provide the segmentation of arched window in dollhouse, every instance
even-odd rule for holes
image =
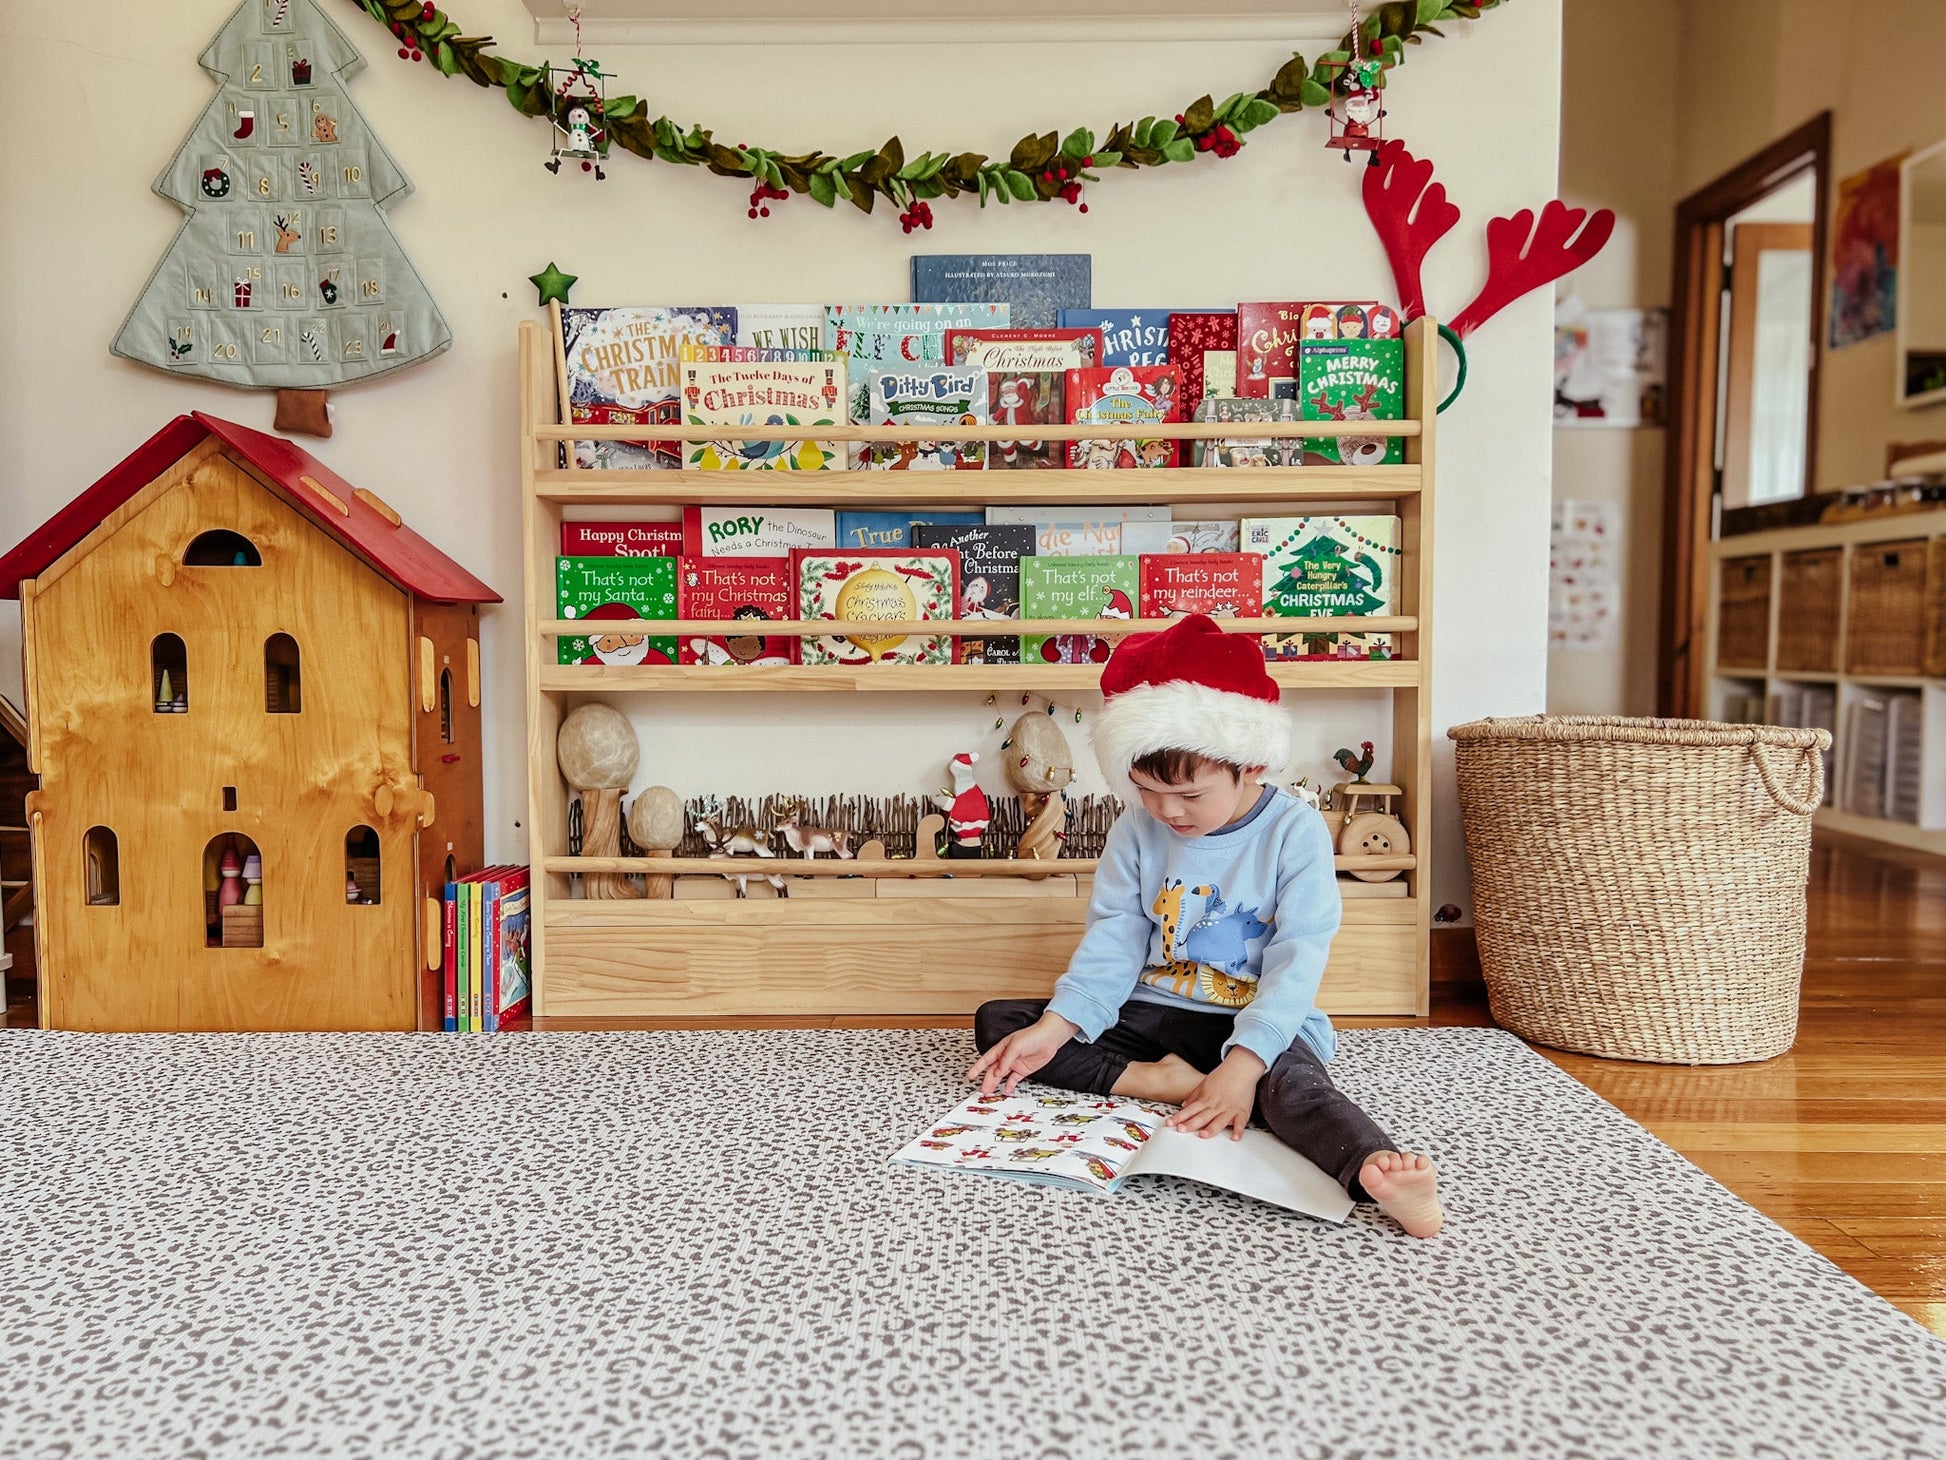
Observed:
[[[441,670],[439,682],[439,705],[441,738],[443,743],[452,743],[454,739],[453,717],[452,674],[450,667]]]
[[[151,698],[155,713],[186,713],[188,708],[186,650],[183,640],[175,633],[163,633],[152,639],[151,654],[152,665]]]
[[[261,554],[249,539],[232,530],[218,529],[204,532],[192,540],[185,552],[183,560],[185,566],[262,566]]]
[[[118,853],[118,838],[112,829],[99,825],[89,829],[84,838],[84,884],[87,903],[91,906],[111,906],[120,904]]]
[[[381,902],[380,841],[374,828],[360,824],[348,831],[345,841],[345,901],[351,905],[377,906]]]
[[[295,714],[301,711],[301,657],[297,643],[289,634],[280,632],[272,635],[265,641],[265,709],[270,714]]]
[[[207,947],[263,947],[264,863],[255,842],[240,833],[226,832],[211,838],[204,849],[202,880]]]

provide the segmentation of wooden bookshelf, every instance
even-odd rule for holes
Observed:
[[[1715,719],[1755,718],[1786,725],[1807,719],[1807,686],[1829,693],[1829,715],[1816,717],[1818,726],[1833,731],[1825,804],[1814,816],[1819,828],[1946,855],[1946,678],[1928,676],[1922,624],[1911,624],[1914,641],[1921,646],[1912,673],[1853,672],[1852,624],[1855,558],[1861,554],[1946,538],[1946,510],[1886,513],[1827,523],[1744,534],[1720,540],[1711,549],[1712,588],[1708,610],[1708,715]],[[1848,770],[1860,721],[1854,710],[1889,691],[1906,695],[1918,716],[1917,796],[1908,816],[1892,816],[1882,794],[1876,811],[1870,809],[1873,797]],[[1747,573],[1754,562],[1770,573],[1767,620],[1741,625],[1734,636],[1750,644],[1722,663],[1725,619],[1734,610],[1733,575]],[[1835,556],[1835,576],[1804,586],[1794,586],[1793,561]],[[1826,641],[1815,667],[1802,667],[1801,638],[1809,627]]]
[[[1406,328],[1406,420],[1389,423],[1206,423],[1122,429],[1118,434],[1183,439],[1360,434],[1403,437],[1406,462],[1382,467],[1191,468],[1116,471],[767,473],[593,470],[558,465],[559,442],[603,438],[906,440],[921,432],[902,427],[720,428],[568,426],[562,422],[553,340],[538,321],[520,326],[521,416],[533,976],[537,1027],[601,1017],[966,1015],[987,998],[1045,996],[1083,932],[1093,862],[737,859],[751,873],[751,898],[723,896],[722,860],[668,857],[592,858],[568,855],[569,790],[558,771],[554,741],[565,713],[586,699],[658,694],[1036,692],[1098,688],[1100,668],[1086,665],[644,666],[558,665],[555,639],[586,627],[555,616],[553,576],[567,506],[768,505],[962,507],[995,504],[1169,504],[1199,516],[1386,510],[1401,517],[1401,578],[1395,615],[1355,623],[1393,634],[1395,659],[1273,663],[1269,672],[1293,699],[1312,689],[1382,689],[1390,694],[1397,809],[1419,851],[1432,840],[1429,623],[1437,332],[1423,319]],[[1320,1001],[1338,1015],[1425,1015],[1428,1011],[1430,894],[1420,856],[1398,856],[1405,896],[1346,898]],[[679,896],[666,900],[587,900],[574,896],[576,873],[670,873]],[[1084,627],[1054,620],[1009,622],[1007,632],[1125,634],[1160,625],[1089,620]],[[1016,428],[925,426],[926,440],[1002,439]],[[1042,426],[1047,439],[1110,438],[1117,428]],[[1337,620],[1261,620],[1268,632],[1327,629]],[[788,899],[757,895],[766,872],[793,878]],[[830,632],[830,624],[795,621],[763,630],[802,637]],[[928,622],[922,631],[994,633],[992,619],[971,626]],[[657,633],[720,632],[721,624],[656,624]]]

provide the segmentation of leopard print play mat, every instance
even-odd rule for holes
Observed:
[[[971,1046],[965,1031],[631,1032],[494,1036],[93,1036],[24,1031],[0,1035],[0,1448],[6,1457],[186,1456],[553,1457],[1197,1457],[1934,1457],[1946,1455],[1946,1347],[1508,1035],[1479,1029],[1348,1032],[1336,1073],[1400,1137],[1446,1169],[1451,1224],[1435,1242],[1412,1243],[1364,1212],[1339,1229],[1171,1179],[1098,1198],[889,1164],[889,1153],[956,1096]]]

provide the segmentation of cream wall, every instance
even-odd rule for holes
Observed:
[[[1939,85],[1940,58],[1946,57],[1946,7],[1933,0],[1855,0],[1840,6],[1816,0],[1714,0],[1709,6],[1686,6],[1681,64],[1683,145],[1678,154],[1677,196],[1693,191],[1825,108],[1833,111],[1831,207],[1835,207],[1837,181],[1889,156],[1946,138],[1946,90]],[[1887,442],[1946,437],[1946,406],[1903,409],[1893,405],[1894,335],[1888,334],[1838,350],[1825,350],[1821,364],[1816,490],[1829,491],[1882,476]],[[1830,304],[1827,296],[1816,302],[1821,331]]]
[[[518,483],[515,450],[515,323],[536,314],[527,277],[551,259],[580,277],[575,302],[903,300],[912,251],[1091,251],[1097,303],[1193,304],[1251,298],[1393,296],[1388,272],[1357,200],[1358,172],[1324,149],[1317,117],[1282,121],[1233,160],[1113,181],[1097,189],[1088,217],[1060,207],[990,209],[940,202],[934,231],[909,241],[891,221],[792,200],[761,225],[748,222],[736,183],[620,156],[604,184],[544,172],[545,133],[493,94],[397,61],[351,5],[327,6],[371,61],[350,95],[419,189],[392,209],[393,225],[448,316],[458,343],[441,359],[338,397],[337,436],[313,450],[350,480],[376,489],[421,531],[515,601],[485,616],[487,848],[492,859],[525,857]],[[44,87],[10,87],[0,107],[9,135],[43,140],[4,150],[6,316],[19,344],[0,366],[0,539],[13,543],[174,414],[197,407],[268,428],[270,399],[168,377],[109,357],[107,343],[181,219],[147,188],[212,94],[194,58],[231,10],[230,0],[91,5],[86,36],[22,6],[0,7],[0,37],[21,76],[64,77],[61,142],[49,137]],[[866,146],[898,130],[910,151],[944,141],[1002,152],[1026,123],[1046,126],[1170,111],[1204,88],[1222,94],[1267,76],[1288,49],[1262,42],[1185,40],[1074,47],[655,47],[603,51],[625,86],[677,116],[712,120],[724,137]],[[1471,342],[1472,383],[1440,428],[1434,724],[1539,710],[1544,695],[1550,304],[1544,294],[1519,301]],[[1448,315],[1470,298],[1484,273],[1484,220],[1553,196],[1556,175],[1559,0],[1524,0],[1413,52],[1392,99],[1391,128],[1430,152],[1466,220],[1427,265],[1429,299]],[[688,696],[643,724],[644,775],[683,789],[930,790],[954,749],[998,743],[979,701],[837,697],[759,702]],[[1303,772],[1323,776],[1334,746],[1377,727],[1372,705],[1344,695],[1306,705]],[[509,55],[538,54],[518,0],[457,0],[465,29],[499,35]],[[1435,896],[1464,902],[1464,874],[1444,740]],[[17,694],[18,620],[10,609],[0,626],[3,687]]]
[[[1574,207],[1609,207],[1617,213],[1615,233],[1600,255],[1557,287],[1594,309],[1663,307],[1669,302],[1674,182],[1678,166],[1677,83],[1681,17],[1691,8],[1674,0],[1635,0],[1623,7],[1601,0],[1567,0],[1564,10],[1561,118],[1561,196]],[[1548,654],[1547,709],[1560,714],[1651,713],[1653,708],[1665,431],[1658,426],[1629,429],[1564,429],[1553,431],[1553,499],[1604,502],[1617,507],[1624,525],[1620,640],[1614,651],[1553,651]]]

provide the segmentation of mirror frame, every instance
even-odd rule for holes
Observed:
[[[1906,368],[1908,309],[1911,281],[1912,247],[1910,237],[1912,198],[1911,172],[1917,165],[1946,156],[1946,139],[1909,153],[1900,163],[1899,252],[1894,358],[1894,402],[1897,407],[1911,409],[1946,402],[1946,386],[1912,395],[1906,393]]]

